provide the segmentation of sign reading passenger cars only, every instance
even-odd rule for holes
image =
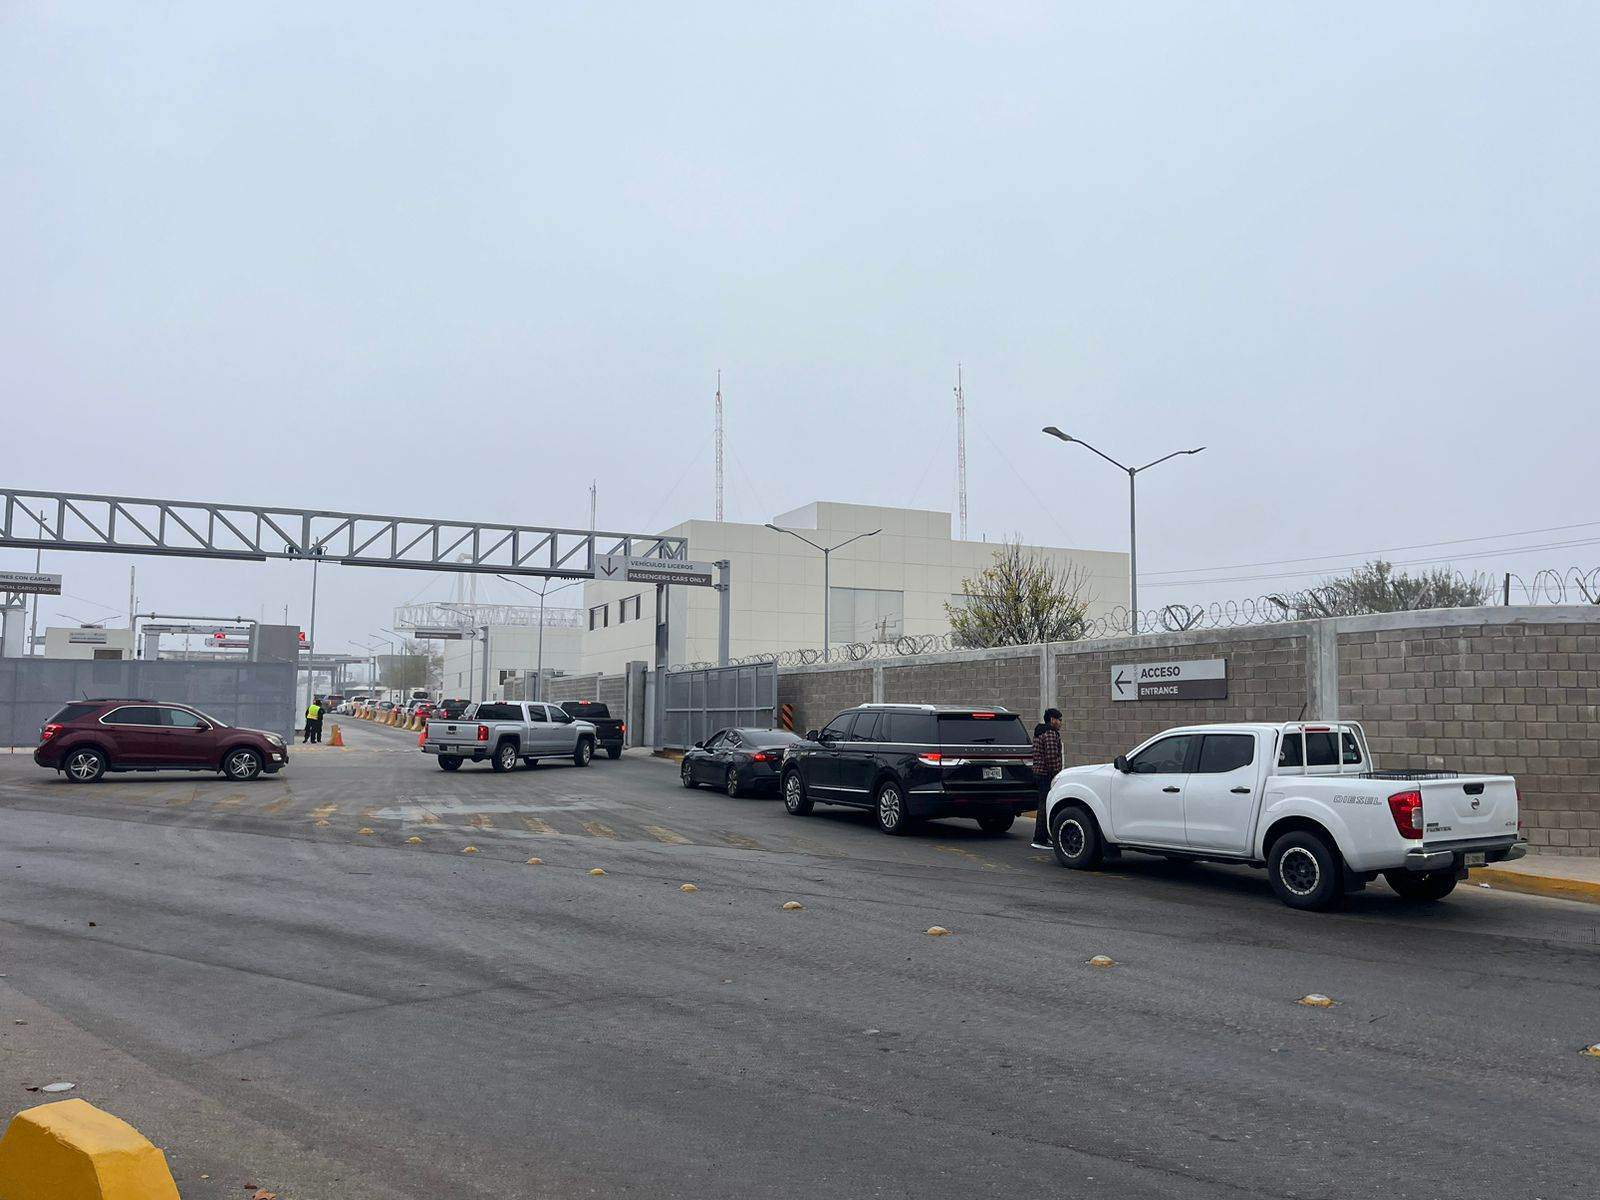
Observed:
[[[1111,696],[1113,700],[1147,700],[1222,699],[1227,697],[1226,659],[1215,659],[1114,665],[1111,669]]]

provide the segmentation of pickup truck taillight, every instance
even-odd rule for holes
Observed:
[[[1423,836],[1424,830],[1423,803],[1420,791],[1413,790],[1393,794],[1388,799],[1388,804],[1397,829],[1401,836],[1408,838],[1419,838]]]
[[[41,744],[48,742],[61,731],[63,727],[62,724],[50,723],[43,726],[41,732]]]
[[[487,743],[489,736],[489,730],[487,725],[483,724],[477,724],[477,741]]]

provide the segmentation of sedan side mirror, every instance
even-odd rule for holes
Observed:
[[[1118,755],[1114,760],[1113,765],[1115,769],[1121,773],[1129,773],[1130,768],[1127,759],[1125,755]]]
[[[693,748],[698,749],[703,749],[705,745],[704,741],[702,740],[700,741],[696,741]]]

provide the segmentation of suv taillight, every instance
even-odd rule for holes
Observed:
[[[939,752],[923,753],[918,756],[918,760],[921,764],[929,766],[941,766],[943,762],[943,755]]]
[[[1423,836],[1424,830],[1423,803],[1420,791],[1414,790],[1392,794],[1387,801],[1396,827],[1401,836],[1408,838],[1419,838]]]
[[[41,744],[49,741],[60,732],[64,728],[63,724],[49,723],[43,726],[41,732]]]
[[[488,725],[482,724],[477,725],[477,740],[480,742],[487,742],[489,735]]]

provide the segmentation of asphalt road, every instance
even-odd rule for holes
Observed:
[[[1600,1037],[1600,908],[1467,887],[1439,906],[1408,905],[1378,884],[1337,915],[1306,915],[1279,906],[1259,873],[1130,859],[1101,873],[1068,874],[1028,847],[1024,824],[998,839],[953,821],[889,840],[864,816],[832,810],[792,819],[777,802],[680,789],[673,765],[644,757],[494,774],[483,766],[445,775],[404,734],[355,723],[346,749],[297,750],[286,775],[243,786],[208,776],[123,776],[81,788],[0,753],[0,1118],[45,1098],[22,1089],[63,1078],[167,1147],[186,1200],[244,1196],[249,1182],[296,1200],[629,1196],[714,1198],[1059,1196],[1590,1197],[1600,1062],[1577,1052]],[[1328,1010],[1297,1005],[1311,991],[1337,999]]]

